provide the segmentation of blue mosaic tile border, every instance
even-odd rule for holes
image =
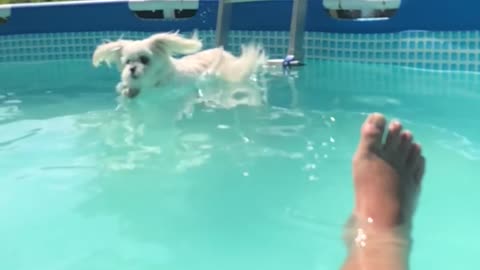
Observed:
[[[460,32],[437,32],[409,31],[407,32],[380,34],[350,34],[307,32],[305,38],[306,59],[310,59],[400,65],[416,68],[442,70],[448,70],[480,72],[480,31]],[[81,59],[90,59],[93,51],[98,44],[106,40],[115,40],[119,38],[138,39],[144,38],[152,34],[144,32],[83,32],[85,33],[35,34],[0,36],[0,63]],[[238,52],[241,44],[253,41],[262,42],[271,58],[282,58],[287,51],[289,32],[239,31],[232,31],[229,37],[229,49]],[[206,47],[212,47],[215,39],[215,31],[203,31],[199,33]]]
[[[480,31],[464,32],[434,32],[410,31],[401,33],[381,34],[321,34],[314,33],[313,37],[307,38],[307,55],[313,58],[370,63],[380,63],[400,65],[416,68],[441,70],[480,71]]]

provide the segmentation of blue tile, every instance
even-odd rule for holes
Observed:
[[[411,34],[411,33],[407,31],[403,31],[399,33],[399,37],[402,38],[409,38]]]
[[[425,44],[425,48],[428,49],[432,49],[433,47],[433,42],[431,41],[426,41]]]
[[[409,65],[428,68],[453,68],[473,70],[480,64],[480,56],[478,52],[480,48],[480,31],[449,32],[405,31],[400,33],[380,34],[349,34],[327,33],[307,33],[305,43],[307,56],[312,58],[325,57],[333,59],[355,59],[370,62],[376,60],[386,63],[399,63],[399,60],[411,60]],[[0,62],[17,61],[76,59],[88,59],[97,44],[106,40],[115,40],[121,37],[135,39],[139,39],[149,36],[149,33],[139,32],[122,32],[111,31],[107,32],[65,33],[56,34],[52,33],[3,36],[0,42]],[[255,40],[263,43],[270,54],[283,55],[288,47],[289,34],[285,31],[280,32],[240,31],[232,31],[229,38],[230,46],[234,52],[239,50],[240,44]],[[200,35],[206,46],[211,47],[215,39],[215,31],[202,31]],[[445,62],[451,60],[459,62],[456,66],[449,66]],[[459,51],[460,49],[469,51]]]
[[[470,41],[468,44],[468,49],[473,50],[473,49],[477,49],[476,42]]]
[[[412,49],[416,49],[416,44],[417,46],[416,42],[412,41],[410,41],[409,44],[409,48]]]

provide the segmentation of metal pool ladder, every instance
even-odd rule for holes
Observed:
[[[304,64],[304,58],[305,54],[303,45],[304,41],[305,23],[308,1],[304,0],[293,0],[292,17],[291,15],[289,46],[286,55],[283,59],[273,59],[268,62],[271,64],[276,64],[281,65],[285,68],[289,68],[293,66],[300,66]],[[231,22],[232,8],[235,3],[269,1],[271,0],[219,0],[216,27],[216,46],[226,46],[227,44],[228,33],[230,29]]]

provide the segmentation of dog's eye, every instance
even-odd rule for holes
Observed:
[[[147,65],[149,62],[149,58],[145,56],[140,56],[140,57],[139,59],[142,64]]]
[[[130,64],[131,62],[131,60],[129,59],[125,61],[126,64]]]

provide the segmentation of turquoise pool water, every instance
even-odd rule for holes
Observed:
[[[250,269],[338,269],[346,254],[341,239],[341,227],[348,216],[352,205],[352,193],[350,160],[357,142],[359,126],[368,112],[379,111],[403,121],[421,143],[428,160],[428,166],[415,223],[412,269],[476,269],[480,265],[476,257],[480,252],[476,239],[480,218],[477,214],[480,201],[478,197],[480,166],[480,132],[478,116],[480,112],[480,74],[438,73],[371,65],[310,62],[293,78],[269,77],[267,84],[268,105],[261,106],[241,106],[230,109],[214,109],[198,104],[190,118],[175,121],[171,103],[157,98],[158,105],[146,99],[128,104],[120,104],[113,89],[119,75],[107,69],[92,70],[88,61],[23,64],[1,64],[0,109],[0,269],[30,270],[35,269],[171,269]]]

